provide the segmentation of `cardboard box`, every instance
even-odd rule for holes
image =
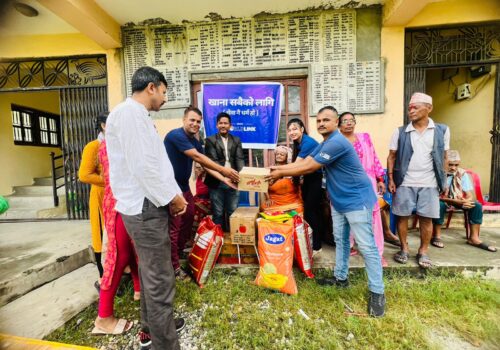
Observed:
[[[224,233],[224,243],[221,249],[217,263],[220,264],[237,264],[241,262],[243,264],[257,264],[258,262],[257,254],[256,249],[252,246],[248,245],[239,246],[239,257],[238,254],[238,249],[237,245],[233,244],[230,237],[230,233]]]
[[[255,245],[256,239],[256,219],[258,215],[259,211],[259,207],[238,207],[233,213],[230,218],[230,230],[231,242],[232,244],[247,245]]]
[[[265,176],[269,174],[270,170],[266,168],[247,167],[243,167],[239,174],[240,178],[240,181],[238,185],[238,190],[246,191],[263,192],[268,192],[268,183],[265,179]]]

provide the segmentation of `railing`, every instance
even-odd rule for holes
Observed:
[[[63,178],[64,178],[64,170],[59,173],[61,174],[57,175],[57,170],[61,169],[65,169],[64,168],[63,164],[56,166],[56,161],[63,158],[62,154],[56,157],[54,152],[50,152],[51,159],[51,163],[52,183],[53,193],[54,205],[55,207],[59,206],[59,198],[57,192],[57,190],[65,185],[64,181],[61,185],[57,185],[57,180]]]

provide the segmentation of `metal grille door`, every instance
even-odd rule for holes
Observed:
[[[94,127],[94,121],[98,114],[108,109],[107,96],[107,87],[89,87],[87,88],[65,88],[60,90],[60,107],[61,115],[62,147],[64,163],[66,190],[66,200],[68,216],[69,219],[89,219],[89,213],[88,207],[90,186],[82,183],[78,179],[78,171],[80,164],[82,151],[86,144],[97,138],[97,133]]]

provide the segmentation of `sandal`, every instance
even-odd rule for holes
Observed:
[[[440,237],[433,237],[430,242],[432,246],[439,248],[443,248],[445,247],[443,242],[442,241]]]
[[[392,245],[399,247],[401,247],[401,243],[399,239],[384,239],[385,242]]]
[[[394,255],[394,260],[399,263],[402,264],[406,264],[408,261],[410,254],[409,256],[409,252],[407,252],[400,250],[402,251],[400,251]]]
[[[424,269],[428,269],[433,267],[432,261],[431,260],[427,255],[423,254],[417,254],[416,256],[417,262],[420,267]]]
[[[475,247],[491,252],[496,252],[497,250],[498,249],[494,247],[487,244],[488,243],[482,242],[477,244],[467,241],[467,245],[468,244]]]
[[[95,326],[91,332],[92,335],[118,335],[123,334],[130,330],[132,328],[133,324],[133,323],[128,321],[124,319],[119,319],[117,323],[112,331],[107,331],[97,326]]]

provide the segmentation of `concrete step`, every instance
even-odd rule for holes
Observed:
[[[34,289],[44,284],[59,278],[72,271],[92,262],[92,257],[89,248],[84,248],[70,255],[60,256],[56,259],[52,260],[48,259],[43,262],[41,266],[34,268],[25,269],[23,272],[12,277],[8,277],[0,281],[0,305],[3,305],[24,295]],[[31,256],[25,256],[5,259],[22,266],[30,264],[33,259],[38,259],[45,253],[41,252]]]
[[[35,178],[34,179],[34,185],[41,186],[52,186],[52,178],[50,177],[37,177]],[[61,179],[56,180],[56,183],[59,187],[59,185],[64,184],[64,178],[59,178]]]
[[[98,295],[93,285],[96,278],[96,270],[94,264],[88,264],[40,287],[4,306],[0,310],[0,333],[40,339],[60,327],[84,309],[97,300]]]
[[[11,207],[8,211],[0,215],[0,220],[5,219],[33,219],[38,217],[38,209],[22,208],[13,208]]]
[[[30,196],[48,196],[53,197],[53,191],[52,186],[34,185],[28,186],[13,186],[14,191],[13,195]],[[65,196],[65,188],[64,186],[57,189],[58,196]]]
[[[52,196],[40,195],[17,195],[16,194],[5,197],[8,201],[11,208],[14,209],[34,209],[39,210],[41,209],[54,207],[54,201]]]
[[[88,246],[90,242],[90,227],[88,221],[82,220],[80,221],[72,221],[5,223],[0,223],[0,306],[6,304],[40,286],[58,278],[93,261],[93,254],[90,254]],[[98,275],[95,268],[95,279]]]
[[[14,191],[14,195],[19,195],[30,196],[28,195],[37,196],[52,196],[52,186],[51,186],[29,185],[31,186],[15,186],[13,187]]]

